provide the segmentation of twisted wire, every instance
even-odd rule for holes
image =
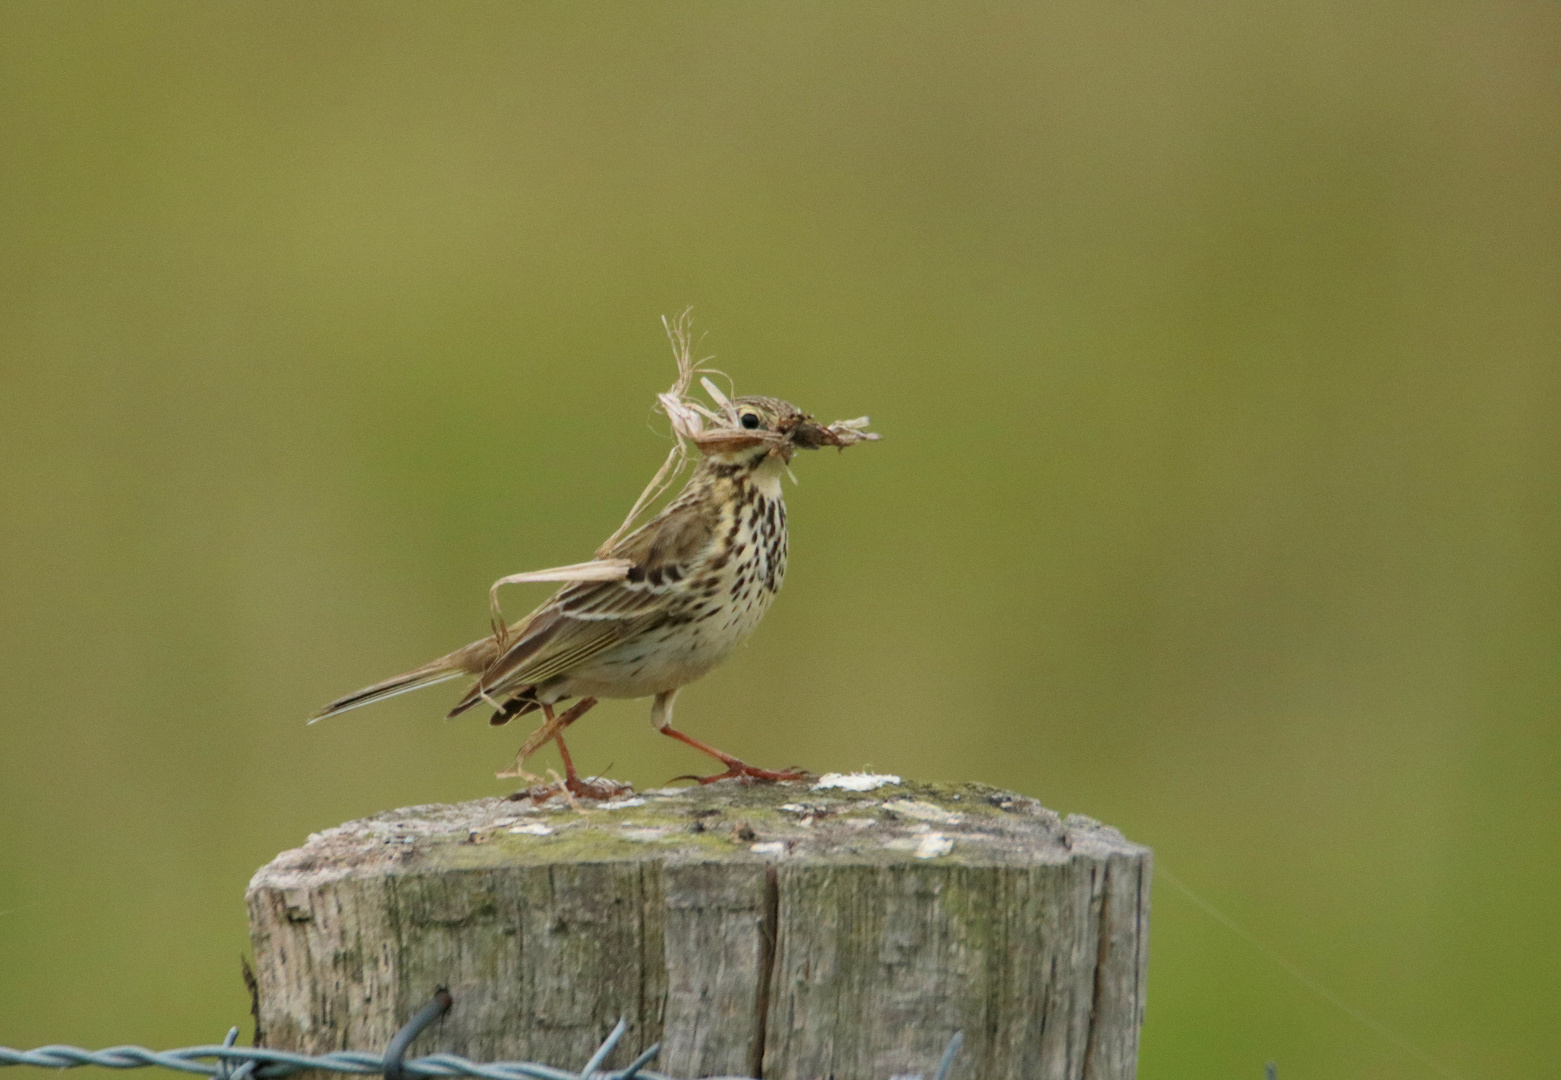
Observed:
[[[242,1080],[241,1073],[257,1080],[274,1080],[306,1069],[341,1073],[375,1075],[384,1073],[385,1060],[379,1055],[358,1051],[342,1051],[313,1055],[273,1049],[241,1047],[223,1043],[157,1051],[130,1044],[91,1051],[69,1045],[49,1045],[26,1051],[0,1046],[0,1066],[25,1065],[56,1069],[89,1066],[121,1069],[155,1067],[234,1080]],[[580,1080],[588,1074],[531,1062],[515,1061],[480,1063],[452,1054],[436,1054],[405,1061],[401,1068],[415,1077],[476,1077],[485,1080]],[[588,1073],[590,1080],[672,1080],[661,1074],[644,1070],[643,1064],[650,1059],[648,1051],[635,1069]]]
[[[219,1080],[273,1080],[306,1070],[369,1075],[386,1074],[387,1066],[411,1077],[474,1077],[483,1080],[674,1080],[643,1068],[659,1053],[659,1044],[651,1046],[624,1070],[598,1071],[601,1064],[628,1030],[622,1019],[592,1055],[583,1070],[578,1072],[533,1062],[511,1061],[480,1063],[452,1054],[435,1054],[399,1062],[389,1053],[383,1056],[361,1051],[339,1051],[316,1055],[267,1048],[235,1046],[238,1028],[231,1029],[223,1043],[157,1051],[129,1044],[93,1051],[67,1045],[49,1045],[26,1051],[0,1046],[0,1066],[20,1065],[59,1069],[88,1066],[122,1069],[151,1067],[215,1077]],[[956,1032],[940,1060],[934,1080],[947,1080],[963,1036]],[[398,1033],[403,1047],[437,1016],[426,1009]]]

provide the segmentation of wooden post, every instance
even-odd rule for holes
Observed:
[[[540,806],[500,799],[402,809],[325,831],[258,871],[247,893],[264,1044],[316,1053],[340,1048],[378,1051],[441,984],[451,990],[455,1007],[414,1046],[414,1055],[446,1050],[480,1060],[522,1059],[577,1069],[620,1016],[631,1028],[607,1066],[620,1068],[653,1041],[664,1045],[655,1070],[680,1077],[872,1080],[932,1072],[954,1031],[966,1035],[954,1076],[963,1080],[1126,1080],[1134,1075],[1146,977],[1151,852],[1088,818],[1058,816],[1030,799],[980,785],[886,784],[862,791],[797,783],[746,787],[726,782],[573,807],[558,797]]]

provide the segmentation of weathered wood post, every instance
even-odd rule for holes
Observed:
[[[257,872],[248,895],[261,1027],[266,1045],[311,1051],[381,1048],[441,984],[456,1001],[448,1016],[419,1040],[414,1053],[449,1051],[480,1060],[523,1059],[577,1069],[620,1016],[631,1026],[608,1066],[621,1068],[652,1041],[665,1047],[653,1069],[670,1075],[871,1080],[931,1072],[954,1031],[966,1033],[955,1077],[1125,1080],[1133,1076],[1145,995],[1151,853],[1086,817],[1059,818],[1033,800],[979,785],[891,784],[866,790],[793,784],[747,787],[725,782],[573,807],[559,798],[538,807],[500,799],[393,811],[317,834]]]

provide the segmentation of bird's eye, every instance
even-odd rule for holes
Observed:
[[[761,424],[760,416],[753,412],[744,412],[740,418],[740,422],[743,427],[750,430],[759,428]]]

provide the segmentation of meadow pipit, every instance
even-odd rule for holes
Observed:
[[[449,715],[453,717],[483,702],[494,708],[493,725],[540,709],[546,721],[529,737],[506,776],[524,776],[524,759],[551,739],[557,742],[566,772],[565,785],[574,794],[600,798],[618,785],[578,777],[561,732],[602,698],[654,697],[650,718],[661,732],[720,760],[727,768],[701,782],[730,777],[771,781],[802,778],[802,772],[757,769],[670,726],[679,688],[704,676],[754,631],[781,585],[787,561],[787,522],[780,481],[794,452],[878,438],[865,430],[866,418],[823,426],[785,401],[767,397],[725,398],[708,379],[701,381],[717,406],[711,409],[685,396],[693,374],[686,318],[669,327],[679,361],[679,380],[659,401],[671,420],[679,444],[620,530],[587,563],[507,577],[494,584],[494,633],[430,663],[339,699],[321,711],[316,720],[404,692],[463,676],[476,679]],[[563,587],[527,617],[507,627],[498,613],[496,597],[500,585],[538,581],[563,582]],[[646,524],[630,531],[638,512],[666,486],[684,456],[697,451],[698,461],[683,491]],[[573,697],[580,700],[560,714],[552,706]]]

